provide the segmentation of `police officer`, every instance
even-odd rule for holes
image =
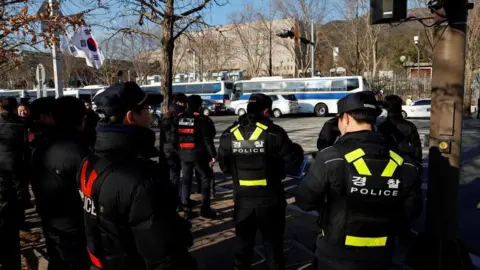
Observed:
[[[333,117],[333,118],[324,123],[324,124],[319,134],[319,136],[317,140],[317,145],[318,151],[320,151],[334,144],[338,138],[341,134],[338,128],[338,117]]]
[[[266,259],[268,269],[285,269],[283,249],[283,236],[285,224],[285,209],[286,205],[284,188],[282,181],[285,177],[285,166],[301,166],[303,159],[303,149],[297,144],[292,143],[285,131],[279,126],[274,124],[269,118],[271,114],[272,100],[264,94],[252,94],[247,107],[247,114],[241,116],[236,123],[224,131],[220,139],[219,154],[219,164],[223,172],[232,174],[234,186],[234,218],[236,234],[235,243],[235,269],[251,269],[252,257],[256,231],[260,229],[267,254]]]
[[[173,101],[169,108],[168,112],[162,117],[160,128],[160,151],[164,152],[169,168],[169,173],[171,182],[175,185],[180,193],[180,177],[181,165],[179,157],[173,145],[175,137],[175,134],[172,133],[172,129],[174,121],[178,114],[184,111],[187,99],[186,95],[182,93],[178,93],[173,96]]]
[[[318,269],[352,270],[363,269],[367,270],[388,269],[391,263],[393,241],[399,229],[419,215],[422,207],[419,173],[410,157],[402,157],[390,149],[383,135],[372,131],[378,112],[373,92],[361,92],[346,96],[338,101],[340,139],[332,146],[321,151],[317,156],[307,175],[301,183],[296,201],[299,206],[306,211],[321,210],[321,226],[323,233],[317,240],[316,256]]]
[[[394,95],[389,95],[385,97],[383,105],[385,110],[387,110],[388,114],[388,119],[398,131],[400,131],[402,136],[397,136],[403,139],[398,141],[398,148],[399,152],[403,155],[407,155],[418,163],[422,163],[423,156],[422,153],[422,147],[420,137],[417,129],[415,124],[403,118],[402,113],[402,104],[403,102],[400,96]]]
[[[146,94],[135,82],[125,82],[110,87],[95,97],[95,102],[102,118],[97,128],[97,136],[94,153],[90,154],[82,163],[78,179],[78,183],[83,199],[87,248],[94,269],[116,270],[149,269],[189,270],[196,269],[195,263],[188,251],[188,247],[193,243],[187,222],[180,217],[176,211],[178,199],[173,186],[169,180],[166,169],[150,159],[158,157],[159,153],[155,146],[155,134],[150,128],[150,116]]]
[[[192,207],[190,199],[193,174],[195,168],[200,175],[202,183],[202,204],[200,213],[202,217],[211,218],[215,218],[216,214],[210,207],[211,201],[210,194],[211,181],[215,178],[211,164],[215,163],[217,154],[214,143],[215,134],[212,128],[213,123],[209,117],[200,114],[202,100],[200,96],[196,95],[188,96],[187,102],[188,106],[184,113],[180,113],[175,120],[173,133],[177,134],[176,143],[177,141],[178,152],[181,162],[182,173],[181,182],[181,201],[184,212],[187,219],[193,217]]]

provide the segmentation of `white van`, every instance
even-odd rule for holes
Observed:
[[[276,119],[282,116],[282,115],[295,114],[299,112],[299,106],[298,101],[295,95],[291,94],[273,94],[267,95],[271,98],[273,102],[272,107],[273,115]],[[230,102],[230,107],[235,109],[235,114],[239,115],[243,115],[247,112],[247,108],[248,100],[238,100]]]

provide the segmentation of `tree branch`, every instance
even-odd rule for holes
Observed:
[[[204,8],[205,8],[208,3],[212,1],[210,0],[204,0],[204,2],[196,7],[182,13],[178,16],[176,15],[174,15],[174,20],[178,20],[188,16],[196,12],[200,11]]]

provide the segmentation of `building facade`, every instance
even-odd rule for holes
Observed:
[[[302,70],[306,70],[310,65],[304,60],[309,57],[310,48],[305,45],[297,45],[292,38],[282,39],[275,34],[284,29],[290,30],[297,22],[293,19],[280,19],[278,20],[264,20],[246,23],[228,25],[219,27],[212,27],[187,33],[178,38],[175,45],[174,58],[174,74],[182,73],[197,74],[196,78],[210,77],[214,73],[224,71],[244,71],[245,77],[274,76],[294,77],[299,75]],[[150,54],[150,61],[162,61],[162,54],[160,50]],[[304,33],[302,28],[300,33]]]

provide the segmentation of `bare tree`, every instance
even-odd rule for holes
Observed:
[[[480,4],[480,0],[474,0],[475,9],[469,11],[467,35],[466,67],[465,80],[464,106],[463,110],[465,115],[470,115],[470,109],[472,101],[472,83],[474,79],[475,72],[480,68]],[[476,80],[480,79],[477,76]]]
[[[277,10],[281,12],[284,18],[290,19],[292,28],[297,27],[300,29],[300,33],[303,37],[307,37],[311,40],[319,40],[317,31],[317,27],[314,27],[314,33],[315,37],[312,37],[310,29],[312,24],[317,25],[321,24],[325,19],[327,12],[327,0],[275,0]],[[292,41],[289,40],[283,40],[285,47],[291,51],[294,58],[297,69],[305,71],[307,67],[311,66],[311,61],[315,61],[318,55],[318,51],[320,51],[321,42],[315,42],[315,50],[316,54],[315,59],[311,59],[311,55],[308,51],[312,49],[310,45],[301,45],[292,47],[290,44],[285,44]]]
[[[253,77],[264,75],[265,67],[267,62],[269,50],[265,50],[268,40],[265,40],[265,33],[260,32],[258,27],[263,27],[263,23],[256,21],[256,12],[253,6],[247,4],[242,16],[231,17],[232,24],[238,25],[231,31],[233,31],[240,44],[238,51],[237,60],[247,63],[247,71],[250,76]]]
[[[143,25],[145,20],[155,26],[161,26],[162,32],[160,37],[150,33],[146,33],[137,29],[127,28],[123,28],[118,31],[123,32],[133,32],[145,35],[160,41],[162,46],[162,53],[163,57],[162,62],[162,88],[164,96],[164,109],[168,109],[169,98],[172,93],[175,40],[183,34],[191,26],[197,23],[204,23],[200,12],[209,5],[214,4],[219,4],[219,2],[210,0],[197,0],[185,1],[163,0],[121,0],[125,8],[128,12],[119,16],[129,16],[133,15],[138,17],[139,24]]]
[[[81,12],[63,17],[57,16],[56,13],[59,7],[58,3],[52,7],[48,7],[44,13],[36,14],[36,10],[30,10],[34,1],[24,0],[0,0],[0,64],[7,62],[12,62],[15,64],[19,58],[19,52],[26,47],[32,47],[43,42],[46,48],[53,42],[59,42],[59,37],[55,35],[56,31],[61,31],[70,26],[76,27],[84,23],[84,15],[94,10],[103,8],[98,1],[89,0],[69,1],[63,1],[63,3],[82,3]],[[44,29],[39,34],[36,30],[38,21],[43,21]]]
[[[199,72],[201,76],[206,75],[212,72],[221,70],[226,68],[226,64],[234,57],[235,51],[233,50],[234,38],[224,33],[222,29],[211,28],[201,29],[201,27],[198,31],[189,33],[185,35],[186,41],[185,46],[195,51],[196,57],[196,62],[198,62]],[[183,61],[188,63],[191,61]]]

